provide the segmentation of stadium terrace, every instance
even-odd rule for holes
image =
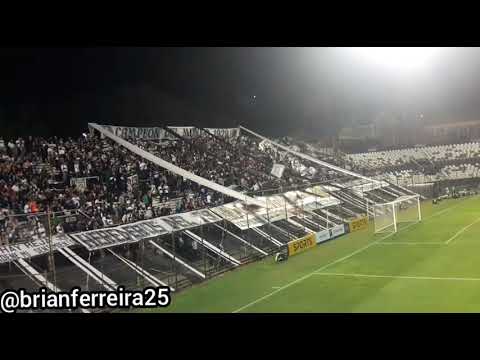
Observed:
[[[394,236],[405,226],[412,226],[422,221],[422,202],[474,194],[478,185],[478,159],[480,152],[478,143],[458,144],[346,155],[337,149],[290,138],[270,139],[242,127],[230,129],[212,129],[189,127],[167,127],[141,128],[91,124],[88,133],[73,139],[27,137],[0,141],[0,289],[45,286],[51,291],[68,290],[75,284],[85,290],[109,290],[121,285],[135,290],[148,286],[167,286],[177,292],[248,264],[275,259],[279,261],[308,255],[359,233],[372,232],[372,236]]]

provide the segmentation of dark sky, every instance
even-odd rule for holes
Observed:
[[[480,120],[480,56],[477,48],[448,48],[420,75],[392,73],[375,65],[364,64],[334,48],[99,48],[7,49],[0,49],[0,120],[4,134],[37,134],[78,135],[86,129],[87,122],[135,126],[190,125],[213,127],[232,127],[240,123],[269,135],[302,134],[321,136],[332,134],[341,126],[353,121],[367,121],[383,111],[425,113],[426,121]]]

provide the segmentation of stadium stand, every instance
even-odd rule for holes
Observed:
[[[444,172],[440,169],[448,165],[458,165],[467,164],[472,161],[478,160],[480,153],[480,143],[467,143],[463,144],[458,144],[409,148],[405,149],[353,154],[346,155],[346,161],[350,163],[354,168],[361,169],[369,173],[378,173],[386,171],[391,171],[399,176],[407,174],[432,174]]]
[[[43,138],[30,137],[0,142],[0,243],[6,254],[0,269],[0,288],[22,285],[27,288],[49,285],[52,289],[70,289],[74,284],[84,289],[112,289],[119,283],[133,289],[152,285],[166,285],[178,290],[278,251],[293,240],[340,226],[371,212],[372,204],[384,202],[409,194],[409,190],[387,181],[373,180],[342,169],[345,155],[317,145],[288,138],[277,139],[284,149],[247,131],[217,131],[213,129],[195,129],[192,133],[164,127],[165,138],[124,137],[134,146],[187,172],[205,179],[205,186],[142,157],[140,152],[133,152],[110,137],[91,131],[77,139]],[[65,242],[52,253],[43,245],[42,255],[27,258],[26,265],[17,260],[9,260],[9,246],[50,239]],[[248,206],[224,192],[213,190],[207,183],[213,183],[266,202],[266,210]],[[152,237],[140,235],[149,230],[137,225],[165,218],[165,225],[176,222],[178,226]],[[444,171],[470,174],[478,169],[472,164],[467,167],[448,165]],[[125,241],[113,238],[131,225],[130,236],[140,236],[144,241]],[[273,166],[282,166],[282,175],[272,173]],[[194,215],[201,209],[209,209],[209,214]],[[314,159],[319,159],[333,165],[326,167]],[[297,156],[300,151],[315,158]]]

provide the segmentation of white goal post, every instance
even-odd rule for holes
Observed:
[[[417,195],[408,195],[402,196],[390,202],[379,204],[378,203],[373,205],[373,213],[374,217],[375,233],[397,233],[400,223],[415,223],[421,221],[420,195],[416,194]]]

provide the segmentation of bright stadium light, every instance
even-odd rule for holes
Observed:
[[[363,59],[373,64],[382,66],[398,70],[413,70],[422,68],[430,64],[432,57],[438,52],[439,48],[429,47],[361,47],[357,48],[351,48],[354,54]]]

